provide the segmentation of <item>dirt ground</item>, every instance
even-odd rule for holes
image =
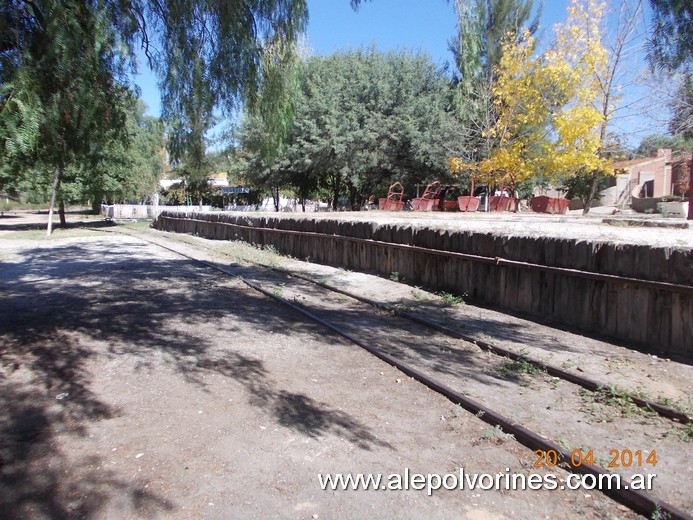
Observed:
[[[358,348],[252,290],[238,281],[131,236],[116,234],[107,229],[58,231],[47,241],[40,231],[8,231],[0,239],[0,509],[7,518],[352,518],[356,517],[465,518],[630,518],[636,516],[595,491],[437,491],[430,498],[425,491],[321,491],[317,473],[440,473],[457,472],[461,466],[470,473],[535,472],[532,453],[511,439],[495,434],[485,423]],[[492,335],[508,323],[525,332],[518,338],[500,337],[503,343],[558,364],[573,362],[585,372],[604,373],[593,353],[608,350],[612,379],[654,396],[661,395],[684,406],[690,406],[690,367],[590,340],[576,342],[559,331],[495,313],[496,329],[483,329],[491,311],[464,305],[444,310],[458,321],[464,312],[468,332]],[[256,252],[255,260],[300,269],[362,291],[382,294],[384,282],[391,300],[399,302],[436,298],[401,284]],[[134,228],[127,232],[143,233],[212,260],[253,254],[254,248],[222,251],[217,244]],[[554,337],[556,348],[531,351],[532,339]],[[687,460],[679,460],[680,482],[690,482],[691,471]],[[682,443],[681,453],[690,452],[690,444]],[[636,377],[624,377],[623,365]],[[246,262],[245,274],[254,273]]]
[[[690,439],[691,429],[637,408],[623,398],[622,391],[672,405],[690,415],[692,400],[690,383],[693,372],[690,365],[651,354],[647,354],[475,306],[462,304],[450,294],[435,294],[391,280],[277,256],[237,242],[214,241],[180,234],[162,233],[146,237],[177,248],[188,244],[187,253],[225,266],[232,259],[231,271],[261,284],[265,289],[308,308],[319,316],[468,396],[480,401],[515,421],[555,441],[569,451],[592,449],[603,457],[600,466],[607,467],[604,457],[613,450],[656,450],[661,459],[657,467],[658,483],[656,496],[683,507],[693,507],[690,496],[680,484],[681,475],[690,473],[688,465],[680,460],[679,453]],[[519,363],[511,363],[484,352],[474,345],[450,338],[370,308],[339,295],[328,294],[297,278],[294,274],[303,274],[314,280],[414,313],[474,338],[489,341],[526,356],[591,378],[615,390],[598,395],[588,392]],[[243,266],[252,263],[279,267],[292,274],[248,272]],[[609,469],[627,475],[641,471],[642,467]]]

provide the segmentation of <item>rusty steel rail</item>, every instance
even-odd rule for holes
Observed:
[[[327,290],[341,294],[380,309],[389,311],[398,316],[420,324],[453,338],[462,340],[477,346],[482,350],[516,361],[529,363],[550,375],[570,382],[591,391],[598,391],[609,388],[609,386],[580,375],[512,351],[510,350],[459,332],[455,330],[405,311],[401,311],[391,306],[312,279],[309,277],[280,268],[263,266],[270,269],[287,274],[324,288]],[[657,402],[634,395],[628,392],[627,396],[633,403],[639,407],[652,410],[664,417],[677,420],[683,424],[691,423],[691,418],[684,412]]]
[[[539,450],[546,452],[553,449],[558,455],[559,463],[569,466],[573,472],[585,475],[592,475],[598,479],[603,475],[612,475],[600,467],[588,464],[573,465],[571,453],[552,441],[548,440],[497,412],[439,382],[421,371],[407,365],[396,358],[367,343],[360,340],[340,328],[312,313],[306,309],[266,290],[254,283],[243,279],[245,284],[271,298],[282,303],[334,332],[360,347],[458,405],[477,416],[481,420],[491,425],[500,427],[504,433],[513,435],[516,440],[531,450]],[[673,505],[658,499],[645,492],[628,488],[618,489],[600,489],[602,493],[637,512],[648,516],[659,510],[667,514],[671,520],[693,520],[691,516]]]
[[[451,337],[471,343],[483,350],[514,361],[528,363],[552,376],[562,379],[594,392],[609,388],[609,386],[580,375],[512,351],[455,330],[405,311],[401,311],[381,302],[314,280],[309,277],[282,268],[266,266],[256,262],[250,262],[256,265],[287,274],[332,291],[381,309],[389,311],[400,317],[413,321]],[[683,424],[691,423],[691,417],[682,411],[642,397],[627,392],[627,397],[638,407],[653,411],[663,417],[676,420]]]
[[[693,285],[685,285],[599,273],[576,269],[552,266],[512,260],[499,257],[491,257],[422,247],[418,246],[338,235],[330,235],[319,233],[250,226],[225,222],[214,222],[200,219],[173,217],[161,214],[158,218],[176,221],[183,221],[226,226],[242,229],[298,236],[306,236],[323,239],[339,240],[376,246],[392,248],[419,253],[429,254],[468,261],[527,270],[555,273],[578,278],[630,285],[686,294],[693,295]]]
[[[270,292],[257,284],[243,278],[223,267],[208,261],[198,259],[169,247],[141,238],[141,239],[240,280],[249,287],[277,301],[329,329],[360,347],[458,405],[474,414],[481,420],[489,424],[502,428],[505,433],[512,434],[518,442],[531,449],[544,451],[553,450],[558,454],[559,462],[573,471],[585,475],[589,474],[598,477],[611,474],[597,466],[586,464],[574,465],[571,459],[571,454],[557,444],[546,439],[472,399],[452,389],[420,371],[403,363],[394,357],[369,344],[364,342],[306,309]],[[693,520],[692,516],[673,505],[658,499],[643,491],[625,488],[600,490],[602,493],[637,512],[648,516],[657,511],[665,513],[673,520]]]

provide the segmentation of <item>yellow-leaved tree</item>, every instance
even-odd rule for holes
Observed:
[[[533,59],[534,41],[527,31],[520,39],[511,34],[507,35],[506,41],[502,46],[501,59],[496,71],[496,80],[492,88],[495,122],[491,127],[482,131],[482,138],[493,147],[489,155],[475,163],[469,163],[457,158],[452,158],[448,161],[451,172],[457,174],[468,172],[473,175],[477,183],[489,185],[497,184],[508,174],[512,175],[516,182],[526,179],[535,171],[532,163],[531,144],[536,141],[537,133],[543,133],[543,130],[536,130],[544,118],[542,114],[537,114],[537,110],[543,111],[543,106],[536,97],[541,94],[534,85],[537,61]]]
[[[613,174],[610,160],[604,157],[607,119],[611,113],[603,108],[604,100],[609,96],[605,79],[610,75],[614,63],[605,47],[605,20],[606,2],[595,0],[573,0],[568,8],[567,22],[554,28],[556,39],[553,48],[545,53],[544,59],[547,67],[556,70],[556,74],[560,76],[569,98],[567,103],[553,115],[552,124],[553,139],[545,159],[546,171],[566,176],[589,175],[590,185],[584,212],[588,212],[594,197],[597,181],[600,176]]]
[[[601,157],[604,133],[605,117],[598,108],[602,90],[599,80],[608,64],[608,54],[602,43],[602,26],[604,17],[605,3],[594,0],[573,0],[568,9],[567,23],[555,27],[556,39],[550,49],[538,56],[534,56],[535,40],[527,33],[520,38],[509,37],[504,45],[494,88],[495,104],[498,115],[496,124],[489,130],[497,141],[497,145],[488,158],[475,165],[460,164],[450,160],[451,170],[466,168],[478,171],[480,177],[490,182],[497,182],[510,172],[518,182],[540,173],[546,178],[565,177],[589,172],[595,180],[599,174],[610,173],[609,161]]]

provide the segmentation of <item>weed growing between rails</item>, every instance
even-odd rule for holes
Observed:
[[[518,423],[522,417],[515,417],[513,409],[509,409],[505,411],[509,414],[507,416],[511,421],[503,421],[503,433],[508,432],[514,434],[513,425]],[[335,273],[333,277],[334,282],[340,282],[336,284],[342,286],[346,280],[345,275],[339,273]],[[419,361],[427,362],[421,364],[431,364],[435,363],[436,356],[429,357],[425,357],[419,358],[415,358]],[[440,367],[444,370],[450,371],[450,360],[445,359],[445,362],[440,364]],[[303,288],[305,289],[300,289],[303,294],[313,293],[316,289],[307,289]],[[528,422],[536,421],[536,416],[532,415],[527,417]],[[277,279],[277,283],[276,287],[280,281],[284,281],[286,278],[282,277]],[[473,392],[478,395],[486,395],[486,393],[478,391]],[[418,341],[415,345],[427,345],[427,343]],[[461,358],[460,361],[460,365],[468,365],[468,363],[461,363],[463,361],[468,361]],[[402,354],[405,352],[401,352],[396,349],[392,351],[398,354]],[[521,399],[527,400],[531,399],[528,393],[526,397]],[[553,405],[551,408],[542,406],[541,409],[553,409]],[[406,353],[408,358],[415,359],[408,353]],[[547,395],[546,389],[542,389],[545,390],[541,393],[544,395]],[[318,300],[316,296],[316,304],[323,300]],[[368,313],[365,309],[363,312],[366,314]],[[566,438],[573,438],[566,435],[565,439]],[[383,280],[383,283],[388,284],[385,280]],[[428,337],[429,332],[424,335]],[[527,408],[526,407],[520,408],[524,410]],[[485,373],[490,373],[487,369]],[[519,395],[524,395],[521,391]],[[394,284],[390,284],[391,285],[394,289]],[[362,327],[357,330],[363,330]],[[446,346],[449,343],[444,342]],[[517,438],[520,439],[519,433]],[[290,277],[293,275],[289,274],[288,276]],[[432,360],[429,362],[425,361],[427,360]],[[499,363],[503,363],[502,359]],[[450,372],[451,378],[452,376],[452,372]],[[454,399],[458,399],[457,395]],[[338,311],[341,312],[341,307]],[[244,273],[248,271],[243,270]],[[523,401],[523,404],[527,401]],[[582,422],[588,422],[587,420]],[[546,423],[542,423],[543,426]],[[506,429],[506,425],[509,429]],[[545,439],[548,437],[542,437]],[[604,449],[602,446],[602,452]],[[359,274],[355,276],[360,276]],[[499,403],[502,405],[504,403]],[[555,449],[554,447],[550,449]],[[567,423],[568,421],[563,422]],[[408,288],[405,290],[409,290]],[[310,308],[310,304],[308,307]],[[281,270],[284,271],[284,269]]]
[[[454,306],[466,303],[466,299],[468,298],[468,294],[466,292],[461,295],[456,295],[452,293],[443,291],[435,293],[437,294],[435,295],[440,296],[443,302],[447,306]]]
[[[589,414],[599,422],[612,422],[618,417],[626,417],[641,416],[644,421],[649,421],[655,418],[656,414],[653,410],[637,406],[633,401],[629,393],[624,390],[614,387],[600,386],[593,392],[583,389],[579,390],[579,395],[583,398],[583,402]]]
[[[689,443],[693,438],[693,425],[690,424],[685,426],[679,427],[675,426],[670,429],[666,434],[668,436],[675,436],[679,438],[682,442]]]
[[[518,361],[513,361],[505,363],[502,372],[506,374],[513,373],[519,373],[526,374],[532,376],[540,375],[541,374],[545,374],[545,370],[541,369],[536,365],[523,360]]]
[[[505,433],[502,428],[498,425],[488,428],[484,433],[482,439],[489,442],[496,444],[502,444],[506,442],[515,440],[515,436],[509,433]]]

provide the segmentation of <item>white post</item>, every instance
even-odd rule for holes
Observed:
[[[58,181],[59,181],[59,166],[56,166],[52,183],[52,187],[49,210],[47,229],[47,238],[51,237],[52,227],[52,220]]]

